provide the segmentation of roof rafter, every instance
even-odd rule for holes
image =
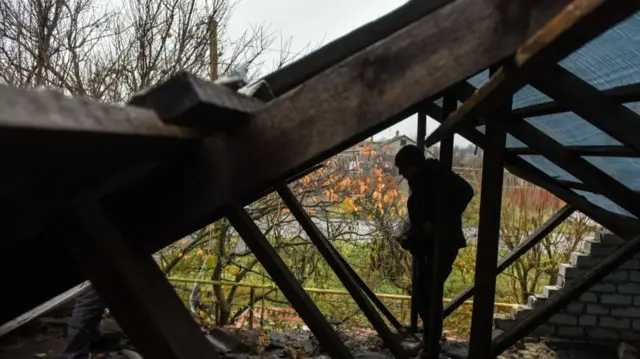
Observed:
[[[505,159],[505,168],[513,174],[549,191],[562,200],[573,205],[583,213],[613,232],[622,235],[630,235],[636,233],[640,230],[640,221],[629,217],[625,217],[608,211],[592,203],[584,197],[577,194],[562,182],[555,179],[546,174],[536,167],[508,150]],[[480,148],[484,148],[485,144],[485,136],[475,129],[465,129],[457,133]],[[430,103],[423,107],[431,118],[441,123],[442,121],[442,109],[434,103]]]
[[[599,188],[599,193],[601,193],[631,213],[640,218],[640,205],[639,196],[633,191],[596,167],[581,157],[570,152],[559,143],[530,124],[522,119],[511,118],[508,129],[509,133],[519,140],[571,174],[591,188]]]
[[[640,152],[624,146],[564,146],[568,151],[578,156],[587,156],[610,157],[633,157],[635,158],[640,157]],[[540,155],[540,153],[532,148],[524,147],[520,147],[516,148],[509,148],[510,152],[520,155]],[[520,116],[513,116],[517,118]]]
[[[559,113],[570,111],[569,107],[556,101],[550,101],[519,108],[513,110],[514,114],[523,118],[542,116]],[[624,85],[601,91],[602,95],[605,96],[618,103],[627,103],[640,101],[640,84],[631,84],[629,85]]]
[[[640,154],[640,137],[637,133],[637,129],[640,128],[640,115],[618,102],[606,96],[582,79],[557,64],[548,67],[532,81],[532,85],[545,94],[568,107],[582,118],[620,142],[629,146]]]
[[[473,121],[485,115],[521,88],[547,65],[555,63],[614,25],[640,9],[640,1],[634,0],[576,0],[568,6],[550,21],[517,51],[514,57],[509,61],[483,86],[439,127],[426,139],[426,145],[430,146],[465,127],[471,126]]]

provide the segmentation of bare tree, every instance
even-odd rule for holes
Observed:
[[[233,39],[226,31],[235,4],[233,0],[214,0],[207,2],[192,0],[130,0],[121,8],[105,7],[97,0],[0,0],[0,75],[0,82],[17,86],[43,86],[61,89],[68,94],[85,96],[110,102],[123,103],[138,91],[161,82],[178,71],[185,70],[205,78],[211,78],[211,36],[217,37],[217,74],[224,74],[238,67],[246,67],[254,77],[264,65],[265,55],[273,50],[276,34],[263,24],[255,26]],[[275,67],[281,66],[298,55],[290,51],[290,41],[283,41]],[[212,22],[217,25],[213,34]]]

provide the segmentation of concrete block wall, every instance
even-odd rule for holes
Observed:
[[[579,299],[570,304],[533,332],[531,336],[545,336],[572,339],[604,341],[623,341],[640,344],[640,254],[636,257],[623,264],[615,271],[582,295]],[[496,329],[507,330],[518,321],[526,317],[536,308],[541,306],[565,285],[599,263],[623,244],[622,239],[610,233],[600,233],[592,240],[586,241],[582,252],[572,254],[571,263],[561,265],[556,286],[546,286],[543,292],[530,297],[527,305],[518,308],[512,318],[496,318]]]

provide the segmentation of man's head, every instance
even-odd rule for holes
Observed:
[[[426,160],[424,154],[417,146],[411,145],[407,145],[398,152],[395,157],[395,164],[398,169],[400,174],[409,181],[412,181],[418,175]]]

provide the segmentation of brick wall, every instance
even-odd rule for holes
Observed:
[[[640,256],[636,255],[634,259],[630,260],[582,295],[580,299],[567,306],[562,312],[557,314],[549,320],[547,324],[540,329],[555,337],[623,341],[640,343]],[[560,269],[557,289],[548,291],[547,296],[552,296],[563,285],[584,273],[614,251],[623,243],[621,239],[610,233],[604,233],[596,236],[596,240],[585,242],[583,253],[573,253],[570,265],[562,265]],[[543,295],[539,299],[546,299]]]

